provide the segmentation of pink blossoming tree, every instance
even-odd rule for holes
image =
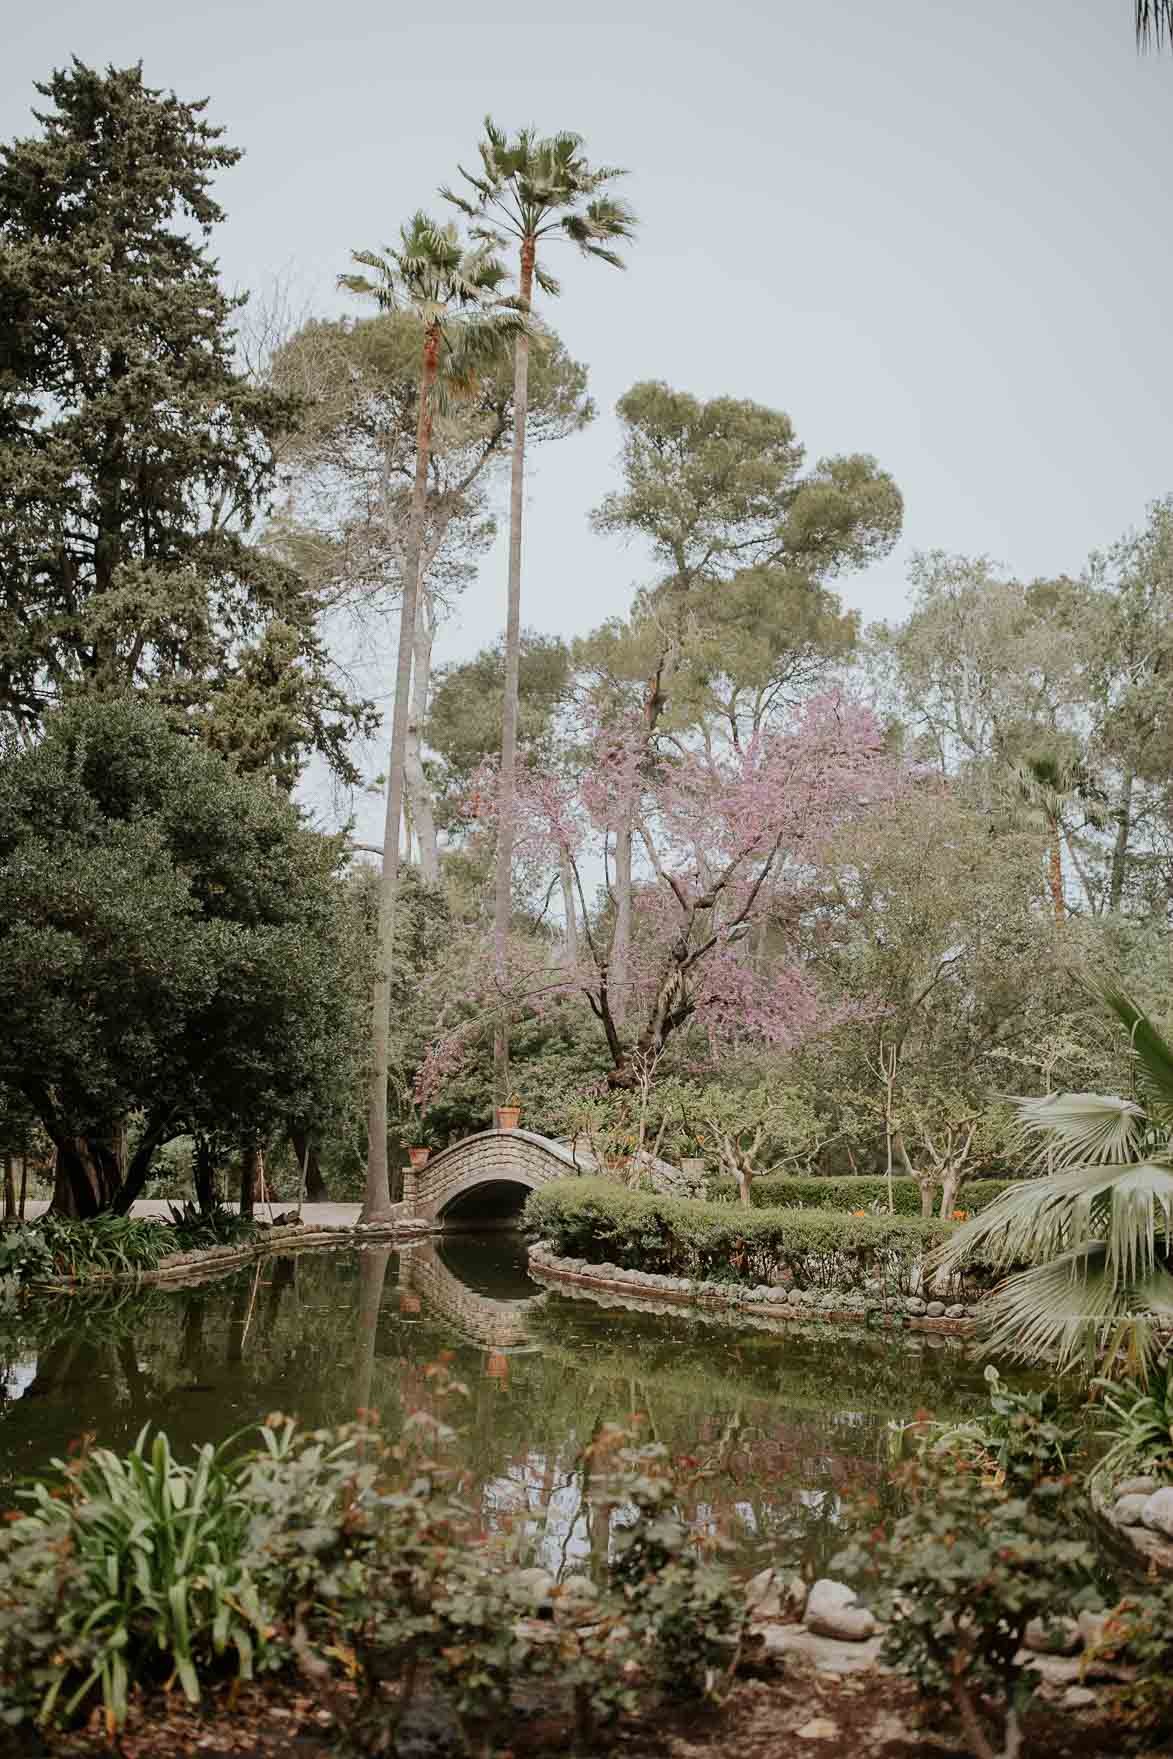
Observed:
[[[574,991],[584,997],[606,1038],[613,1087],[629,1087],[686,1024],[703,1029],[713,1050],[735,1042],[790,1046],[841,1017],[801,967],[765,953],[765,928],[801,905],[836,827],[893,799],[903,786],[902,773],[884,751],[878,725],[868,709],[836,693],[811,700],[785,724],[757,735],[740,751],[656,744],[640,715],[604,724],[585,710],[573,744],[582,757],[573,776],[523,770],[518,777],[513,816],[519,854],[535,871],[571,873],[581,915],[581,948],[576,959],[535,960],[533,945],[515,958],[507,985],[465,997],[462,1020],[434,1045],[421,1076],[424,1089],[433,1089],[470,1049],[477,1036],[476,1019],[496,1010],[532,1010]],[[611,957],[616,917],[607,895],[617,825],[634,826],[638,868],[632,941],[625,964],[623,1005],[617,1008]],[[486,766],[473,788],[473,810],[490,823],[498,807],[497,778]],[[604,885],[597,908],[588,901],[589,875],[602,873]]]

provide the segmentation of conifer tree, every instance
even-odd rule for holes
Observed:
[[[347,739],[364,716],[331,682],[315,628],[316,604],[292,570],[248,544],[247,534],[275,483],[273,440],[296,419],[295,403],[245,378],[234,365],[233,313],[242,302],[222,290],[207,241],[223,214],[211,192],[214,178],[241,157],[203,117],[205,102],[188,103],[145,85],[141,65],[98,72],[76,60],[37,88],[47,101],[37,134],[0,149],[0,719],[24,737],[36,735],[47,712],[71,693],[144,691],[244,768],[266,768],[289,786],[306,751],[319,748],[345,773]]]

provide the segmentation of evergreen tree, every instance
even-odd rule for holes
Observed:
[[[267,767],[289,786],[306,751],[317,748],[347,773],[346,743],[365,713],[332,684],[315,630],[316,604],[293,571],[245,540],[274,483],[273,440],[296,420],[295,402],[249,382],[233,365],[233,313],[241,303],[223,292],[206,243],[223,214],[210,192],[213,178],[241,157],[203,117],[205,102],[187,103],[145,85],[140,66],[97,72],[76,60],[37,88],[48,101],[39,134],[0,149],[0,717],[24,736],[37,733],[48,710],[79,688],[105,694],[142,689],[246,768]]]

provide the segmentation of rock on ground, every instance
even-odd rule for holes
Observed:
[[[806,1604],[804,1620],[807,1629],[815,1634],[847,1641],[863,1641],[872,1637],[877,1629],[877,1621],[870,1611],[859,1604],[855,1591],[846,1585],[824,1577],[816,1582],[810,1590]]]

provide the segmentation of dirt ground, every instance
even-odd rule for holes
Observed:
[[[953,1733],[920,1727],[915,1689],[891,1676],[868,1671],[841,1678],[792,1662],[739,1682],[721,1707],[659,1706],[627,1721],[597,1748],[598,1759],[790,1759],[969,1759],[967,1747]],[[191,1710],[177,1694],[158,1694],[136,1703],[114,1751],[125,1759],[341,1759],[349,1750],[335,1718],[310,1696],[277,1682],[213,1695],[201,1712]],[[1106,1718],[1089,1712],[1077,1716],[1038,1701],[1026,1721],[1021,1759],[1121,1759],[1127,1754],[1152,1759],[1173,1755],[1173,1740],[1157,1747],[1130,1744]],[[573,1750],[566,1716],[537,1702],[511,1719],[507,1742],[496,1747],[496,1759],[561,1759]],[[96,1759],[111,1752],[97,1713],[88,1728],[65,1735],[13,1738],[12,1759]],[[398,1759],[456,1759],[461,1751],[455,1728],[426,1702],[401,1733]]]

